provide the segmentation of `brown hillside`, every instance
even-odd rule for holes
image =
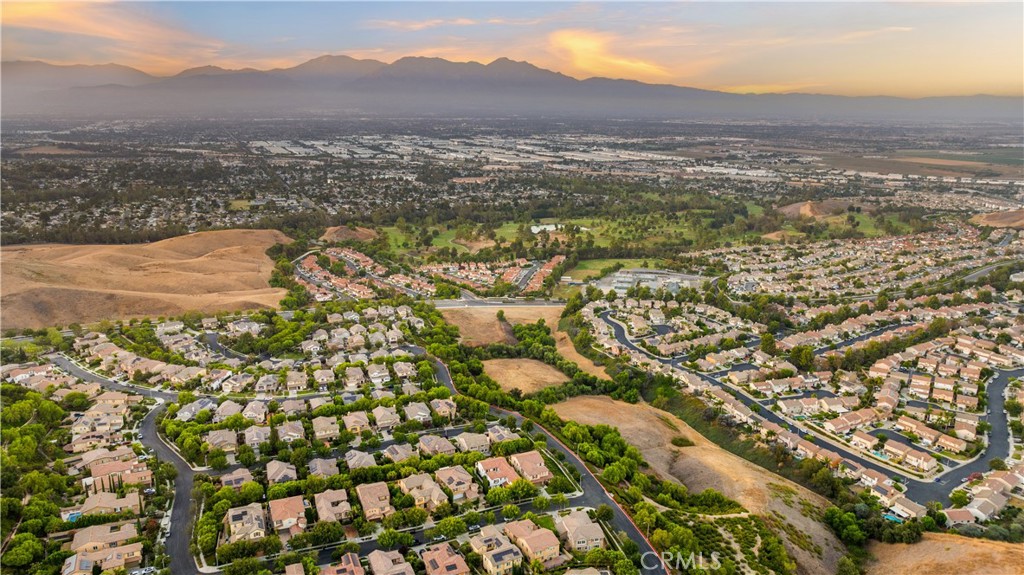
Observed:
[[[117,245],[41,245],[4,247],[0,252],[0,323],[4,329],[44,326],[130,317],[170,315],[192,310],[210,312],[275,306],[284,295],[284,290],[270,288],[267,284],[274,264],[264,253],[269,246],[292,241],[286,236],[275,230],[230,230],[198,233],[147,244]]]
[[[979,214],[971,218],[971,222],[979,225],[1000,228],[1024,228],[1024,209],[1002,211],[985,214]]]
[[[353,240],[363,242],[370,241],[378,237],[377,232],[369,228],[361,227],[350,228],[346,226],[329,227],[321,237],[321,240],[332,242],[339,242]]]
[[[552,406],[561,418],[590,425],[605,424],[617,427],[627,442],[638,448],[653,470],[661,477],[674,479],[685,485],[692,493],[712,488],[737,501],[752,513],[791,524],[793,533],[800,532],[821,549],[820,554],[801,547],[785,533],[778,531],[788,552],[798,563],[798,573],[810,575],[834,573],[839,559],[846,552],[827,527],[809,516],[808,510],[822,510],[828,506],[827,500],[790,481],[772,473],[721,448],[697,432],[675,416],[646,404],[630,404],[602,396],[580,396]],[[695,445],[680,448],[671,444],[671,439],[681,435],[691,440]]]

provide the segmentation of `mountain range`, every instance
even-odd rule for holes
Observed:
[[[891,97],[851,97],[811,94],[739,94],[619,79],[595,78],[580,80],[521,61],[500,58],[488,64],[449,61],[441,58],[405,57],[392,63],[328,54],[290,68],[229,70],[212,65],[192,68],[170,77],[159,77],[119,64],[91,65],[55,65],[38,61],[8,61],[0,64],[2,117],[43,116],[235,116],[355,114],[362,115],[578,117],[628,119],[788,119],[810,121],[926,121],[933,122],[1024,121],[1024,98],[986,95],[911,99]]]

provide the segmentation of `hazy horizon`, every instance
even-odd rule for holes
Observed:
[[[237,2],[67,3],[10,2],[3,4],[3,61],[36,60],[58,65],[115,63],[165,78],[198,66],[264,70],[292,67],[323,55],[341,55],[390,63],[408,56],[440,57],[450,61],[487,63],[500,58],[522,61],[578,79],[611,78],[738,93],[795,93],[852,96],[936,97],[986,95],[1021,97],[1024,93],[1024,31],[1021,27],[1024,5],[1017,3],[950,4],[630,3],[329,3]]]

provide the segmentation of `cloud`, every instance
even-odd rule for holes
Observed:
[[[618,54],[613,51],[613,45],[617,39],[616,35],[581,29],[562,29],[551,33],[548,38],[550,51],[566,62],[579,73],[603,76],[658,80],[668,78],[671,74],[662,66],[650,61]]]
[[[818,88],[826,85],[819,82],[792,82],[788,83],[775,83],[736,85],[716,86],[714,89],[721,91],[739,94],[758,94],[781,93],[803,92],[810,88]]]
[[[80,61],[84,57],[99,58],[142,67],[155,72],[170,72],[180,70],[184,63],[209,62],[216,58],[225,45],[222,41],[197,35],[162,18],[158,19],[146,11],[145,5],[102,2],[46,2],[38,3],[4,2],[2,24],[5,31],[15,30],[23,32],[46,33],[63,39],[79,37],[83,45],[91,46],[92,54],[75,53],[66,55]]]
[[[455,18],[451,19],[402,20],[372,20],[366,23],[368,28],[386,29],[409,32],[420,31],[443,26],[472,26],[480,23],[479,21],[467,18]]]
[[[852,31],[841,35],[834,39],[834,43],[849,43],[881,35],[897,33],[905,33],[914,31],[914,27],[898,26],[889,26],[884,28],[865,30]]]

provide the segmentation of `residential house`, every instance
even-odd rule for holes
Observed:
[[[421,555],[426,571],[426,575],[470,575],[470,570],[464,558],[452,548],[450,544],[446,543],[440,544],[428,547],[424,550]]]
[[[537,450],[516,454],[509,457],[509,460],[517,471],[526,479],[537,485],[542,485],[547,483],[552,477],[550,470],[548,469],[542,456]]]
[[[216,410],[213,419],[213,423],[219,423],[236,414],[241,413],[243,409],[241,405],[229,399],[220,404]]]
[[[442,399],[435,399],[431,400],[430,405],[431,407],[438,416],[452,420],[456,417],[457,409],[455,402],[450,399],[444,398]]]
[[[266,472],[268,485],[272,485],[297,480],[298,476],[295,466],[289,463],[276,460],[271,460],[267,465]]]
[[[317,417],[312,420],[312,424],[315,440],[323,442],[336,440],[340,435],[340,429],[336,417]],[[365,413],[361,414],[365,417]],[[348,427],[346,422],[346,429]]]
[[[521,549],[524,555],[530,562],[537,561],[543,564],[549,563],[559,557],[559,542],[557,537],[553,532],[541,527],[529,520],[508,521],[504,526],[504,531],[510,540]]]
[[[307,524],[305,510],[310,504],[300,495],[278,499],[269,501],[270,516],[274,529],[280,533],[285,533],[289,536],[293,536],[304,531]]]
[[[351,516],[351,506],[348,501],[347,492],[343,489],[329,489],[314,496],[315,505],[319,521],[343,521],[348,520]]]
[[[69,549],[77,553],[96,551],[124,545],[129,540],[138,536],[135,523],[129,522],[121,525],[115,524],[105,524],[89,526],[76,531],[72,539]]]
[[[448,439],[433,435],[421,435],[418,444],[418,449],[421,454],[425,456],[444,455],[452,455],[456,451],[455,447]]]
[[[362,508],[365,518],[369,521],[376,521],[395,512],[390,503],[390,493],[387,484],[383,482],[363,484],[356,487],[356,492]]]
[[[124,497],[119,497],[116,493],[102,491],[90,494],[78,509],[80,515],[111,514],[129,511],[137,515],[141,512],[141,499],[138,491],[128,491]]]
[[[347,468],[350,470],[376,466],[376,462],[373,456],[370,454],[356,450],[347,450],[344,457]]]
[[[290,443],[299,440],[304,440],[306,437],[304,425],[299,421],[286,421],[277,427],[278,436],[280,440]]]
[[[407,562],[400,552],[396,551],[385,551],[378,548],[366,555],[372,575],[414,575],[414,571],[411,564]]]
[[[320,575],[365,575],[365,571],[360,562],[359,556],[356,553],[350,552],[345,554],[340,558],[338,563],[320,568]]]
[[[605,537],[602,528],[596,523],[592,521],[586,511],[575,511],[563,517],[559,517],[556,521],[556,531],[566,542],[567,547],[577,552],[585,553],[593,549],[603,548],[605,544]]]
[[[479,490],[479,486],[474,482],[470,473],[460,466],[451,466],[438,469],[435,473],[436,480],[449,489],[452,493],[453,502],[457,504],[478,499],[480,495]]]
[[[370,381],[375,385],[382,385],[392,380],[387,365],[383,364],[370,364],[367,368],[367,373]]]
[[[245,540],[256,540],[265,537],[267,533],[266,518],[260,503],[255,502],[248,505],[229,509],[225,515],[224,521],[228,535],[227,542],[232,543]]]
[[[412,447],[407,444],[391,444],[383,452],[384,456],[395,463],[399,463],[413,457],[415,453]]]
[[[477,462],[476,467],[478,474],[487,481],[489,487],[493,487],[509,485],[520,477],[512,466],[508,463],[504,457],[493,457]]]
[[[233,453],[237,451],[238,444],[237,439],[237,435],[235,431],[231,429],[221,429],[210,431],[207,435],[205,441],[214,449],[218,449],[222,450],[226,453]]]
[[[255,481],[249,469],[242,467],[227,473],[221,476],[220,480],[223,487],[230,487],[235,490],[238,491],[244,483]]]
[[[264,403],[257,401],[250,401],[245,407],[241,414],[246,418],[256,423],[263,423],[267,417],[267,411],[266,406]]]
[[[389,430],[400,424],[401,420],[395,408],[379,405],[371,411],[375,421],[377,429]]]
[[[245,444],[258,452],[260,444],[269,442],[271,433],[270,427],[266,426],[259,426],[253,425],[243,431]]]
[[[411,402],[404,407],[405,418],[409,421],[418,421],[425,425],[430,424],[432,420],[431,413],[428,407],[423,402]]]
[[[472,451],[486,454],[489,453],[489,443],[487,435],[468,432],[465,432],[455,437],[455,443],[459,451],[467,452]]]
[[[431,512],[435,510],[440,505],[448,503],[448,497],[438,484],[432,479],[428,473],[418,473],[399,480],[398,485],[402,492],[412,497],[417,507],[421,507]]]
[[[470,539],[470,545],[474,552],[481,556],[483,568],[488,575],[510,575],[516,568],[522,564],[523,558],[522,552],[510,542],[508,538],[496,527],[492,525],[486,525],[481,529],[480,533]]]
[[[341,418],[346,429],[347,430],[355,434],[360,434],[364,431],[370,431],[371,429],[369,418],[365,412],[357,411],[346,414]]]
[[[317,476],[325,478],[337,475],[340,473],[337,461],[335,458],[315,458],[309,461],[309,476]]]

